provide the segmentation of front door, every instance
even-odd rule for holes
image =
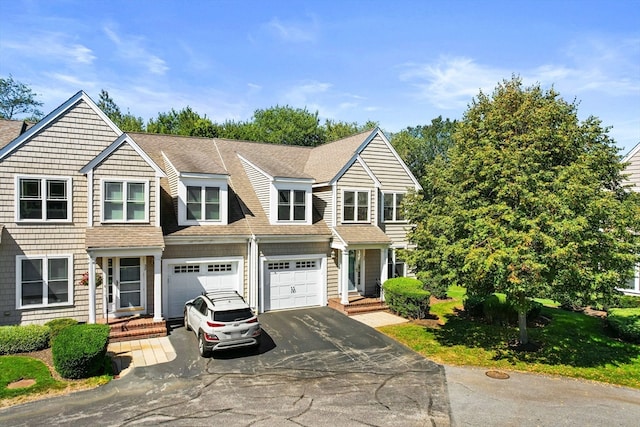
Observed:
[[[349,275],[348,292],[363,292],[363,288],[364,282],[362,278],[362,274],[363,270],[362,266],[363,260],[363,250],[349,250]]]
[[[106,297],[108,306],[109,314],[116,314],[120,311],[135,311],[143,309],[144,305],[144,267],[143,258],[137,257],[129,258],[109,258],[107,261],[107,293]]]

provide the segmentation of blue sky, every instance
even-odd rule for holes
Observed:
[[[100,90],[105,88],[120,107],[146,120],[163,112],[188,106],[215,121],[250,119],[255,109],[284,104],[319,112],[320,117],[352,122],[377,121],[386,132],[394,132],[411,125],[427,124],[436,117],[460,118],[479,89],[490,93],[498,82],[519,74],[527,85],[537,83],[548,89],[552,84],[566,101],[579,100],[579,117],[598,116],[610,130],[623,155],[640,141],[640,0],[566,1],[301,1],[72,1],[0,0],[0,76],[9,76],[30,86],[44,103],[42,109],[46,114],[81,89],[97,101]]]

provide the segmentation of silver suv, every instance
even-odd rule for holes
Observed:
[[[185,303],[184,314],[184,325],[187,330],[193,330],[198,340],[199,353],[203,357],[209,357],[212,351],[244,347],[253,347],[258,348],[262,331],[257,317],[242,297],[236,291],[217,291],[201,295]]]

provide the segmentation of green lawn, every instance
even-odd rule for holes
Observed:
[[[50,390],[57,390],[66,388],[67,384],[64,382],[55,380],[52,376],[47,366],[41,361],[35,358],[20,356],[0,356],[0,398],[10,398],[30,394],[41,393]],[[29,387],[9,389],[7,385],[23,379],[32,379],[37,382]]]
[[[640,388],[640,345],[622,342],[607,335],[602,319],[547,306],[543,308],[542,315],[551,321],[545,326],[529,327],[529,336],[531,341],[541,345],[537,352],[518,352],[509,348],[508,342],[518,339],[518,330],[514,327],[492,326],[456,315],[462,306],[464,288],[452,287],[448,295],[453,299],[431,305],[430,313],[438,316],[444,325],[440,327],[427,327],[412,323],[381,327],[380,331],[390,336],[436,362],[453,365],[465,365],[533,372],[587,379],[632,387]]]
[[[59,393],[63,390],[70,391],[92,388],[108,383],[112,379],[111,364],[109,357],[105,359],[106,374],[81,380],[57,380],[53,378],[48,368],[44,362],[35,358],[23,356],[4,355],[0,357],[0,400],[16,398],[25,398],[32,401],[35,395],[35,398]],[[8,388],[8,385],[23,379],[30,379],[35,380],[35,384],[27,387],[15,388]]]

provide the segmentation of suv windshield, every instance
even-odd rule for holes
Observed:
[[[253,317],[253,312],[248,308],[240,309],[224,311],[215,311],[213,320],[223,322],[230,322],[246,320]]]

